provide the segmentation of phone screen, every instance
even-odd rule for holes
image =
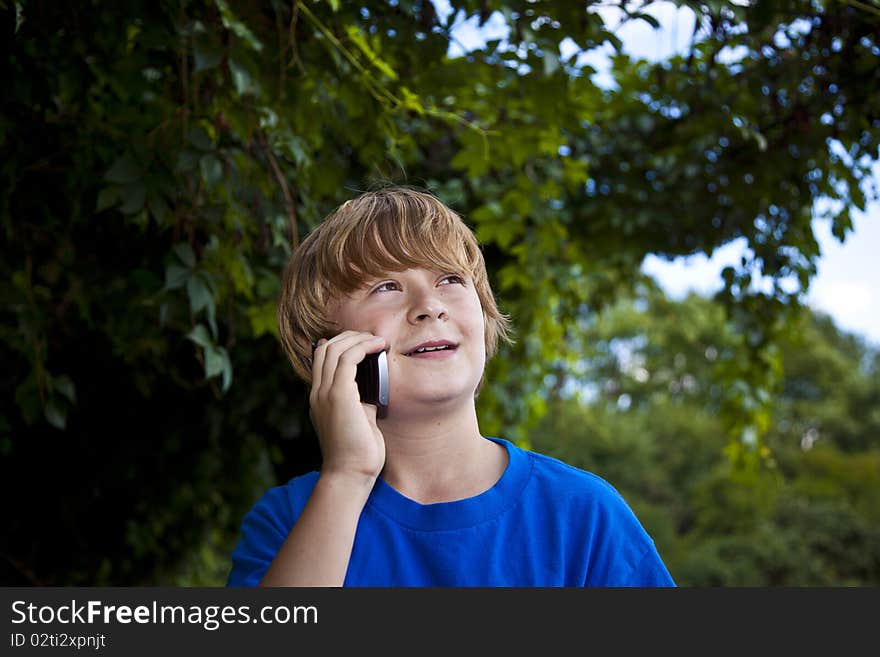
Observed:
[[[368,354],[357,366],[356,380],[362,402],[377,405],[377,418],[383,418],[387,416],[389,392],[387,354],[384,350],[378,353]]]

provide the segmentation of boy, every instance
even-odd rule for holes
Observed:
[[[496,307],[477,240],[458,215],[430,194],[401,186],[363,194],[343,204],[301,243],[287,267],[279,308],[281,340],[297,374],[311,385],[310,408],[322,451],[322,468],[269,490],[244,518],[227,586],[675,586],[650,538],[619,494],[601,478],[548,457],[521,449],[506,440],[481,436],[474,404],[486,365],[501,339],[508,340],[508,320]],[[382,349],[387,352],[390,391],[387,415],[378,419],[375,405],[361,403],[355,378],[357,363]]]

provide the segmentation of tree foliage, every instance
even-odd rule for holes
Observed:
[[[616,53],[613,89],[600,88],[579,56],[620,41],[593,3],[455,0],[444,18],[429,1],[244,3],[231,0],[180,2],[3,2],[4,53],[9,73],[0,116],[0,226],[3,230],[0,445],[7,498],[29,489],[3,543],[5,580],[29,583],[217,582],[240,517],[260,490],[320,463],[303,385],[294,380],[277,344],[275,306],[280,270],[291,250],[333,207],[357,191],[388,180],[428,187],[462,214],[480,237],[501,308],[514,316],[518,343],[492,362],[479,402],[484,431],[526,443],[546,408],[546,377],[574,372],[581,357],[581,327],[637,283],[644,256],[710,252],[734,238],[745,238],[754,255],[728,272],[721,297],[735,337],[714,371],[721,433],[735,441],[770,433],[769,404],[782,382],[779,345],[819,256],[811,224],[817,199],[824,198],[836,235],[846,237],[851,209],[865,207],[867,159],[878,156],[878,16],[855,5],[797,1],[742,4],[681,2],[696,13],[693,45],[686,54],[655,64]],[[498,11],[510,35],[459,57],[448,56],[453,23],[470,17],[482,25]],[[640,10],[619,6],[627,21],[653,21],[648,3]]]
[[[718,412],[721,395],[715,373],[724,351],[736,346],[736,333],[721,304],[695,295],[675,303],[648,287],[641,287],[635,299],[621,300],[585,329],[583,358],[579,375],[558,383],[548,403],[550,410],[533,431],[535,448],[603,476],[624,495],[656,542],[678,584],[692,586],[875,586],[880,578],[880,443],[875,400],[880,391],[878,352],[852,336],[839,332],[829,318],[804,311],[797,319],[797,331],[780,343],[782,393],[772,399],[766,444],[750,452],[735,452],[750,465],[732,460]]]

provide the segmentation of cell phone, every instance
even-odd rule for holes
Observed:
[[[357,366],[356,379],[362,402],[377,405],[377,418],[385,418],[387,414],[389,395],[389,386],[387,354],[384,350],[377,353],[368,354]]]

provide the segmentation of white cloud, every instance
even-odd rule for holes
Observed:
[[[819,281],[813,288],[811,296],[813,305],[839,318],[842,323],[852,324],[867,316],[873,305],[877,303],[876,292],[866,284],[855,282],[829,282]]]

